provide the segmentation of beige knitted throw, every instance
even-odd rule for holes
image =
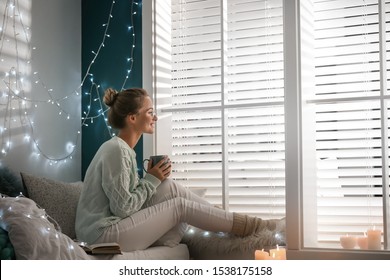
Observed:
[[[190,226],[183,238],[182,243],[186,244],[191,252],[196,254],[203,251],[212,252],[216,254],[225,254],[237,252],[253,251],[257,249],[276,247],[276,245],[283,246],[285,245],[285,219],[281,219],[275,230],[263,230],[253,235],[245,237],[238,237],[228,233],[221,233],[209,232]]]

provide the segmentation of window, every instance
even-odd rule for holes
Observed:
[[[389,198],[383,199],[384,195],[388,196],[388,159],[387,88],[381,88],[382,79],[381,64],[386,55],[382,56],[380,48],[381,40],[379,5],[377,0],[345,1],[332,1],[314,0],[301,3],[302,53],[303,115],[302,121],[305,145],[302,150],[306,155],[306,166],[316,166],[307,171],[315,174],[312,180],[306,179],[303,196],[304,204],[305,247],[327,247],[340,248],[340,235],[362,235],[370,228],[384,229],[384,212],[389,202]],[[390,7],[387,3],[383,7],[389,12]]]
[[[324,258],[340,258],[328,248],[341,249],[339,238],[342,234],[361,235],[372,226],[382,230],[382,250],[374,253],[365,251],[341,251],[344,256],[354,258],[386,256],[390,217],[388,171],[388,106],[387,79],[386,41],[389,28],[384,16],[390,12],[390,4],[375,0],[346,1],[324,0],[292,1],[272,0],[172,0],[155,3],[154,34],[153,89],[159,114],[155,152],[173,154],[175,179],[192,188],[207,188],[206,198],[212,203],[224,205],[227,209],[265,217],[287,217],[287,242],[291,258],[321,258],[316,252],[331,252]]]
[[[212,204],[221,205],[230,210],[268,218],[285,217],[284,135],[283,45],[282,1],[250,0],[246,1],[194,0],[173,0],[160,10],[170,11],[171,38],[169,54],[157,49],[159,65],[163,65],[164,56],[171,57],[170,72],[164,70],[169,80],[171,92],[166,92],[163,99],[157,91],[157,109],[161,112],[159,125],[164,127],[164,140],[171,143],[170,149],[174,166],[173,177],[191,188],[207,188],[206,197]],[[157,34],[157,40],[165,40]],[[162,85],[162,74],[158,78]],[[161,152],[167,152],[161,148]]]

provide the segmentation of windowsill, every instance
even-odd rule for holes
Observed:
[[[290,260],[390,260],[390,251],[367,251],[355,250],[319,249],[311,249],[293,250],[289,249],[287,252],[287,259]]]

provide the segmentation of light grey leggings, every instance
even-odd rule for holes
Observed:
[[[150,200],[145,203],[142,209],[129,217],[122,220],[116,224],[108,227],[96,242],[118,242],[124,251],[132,251],[145,249],[153,245],[164,245],[173,246],[179,243],[184,234],[187,224],[206,230],[217,232],[230,232],[233,224],[233,214],[224,210],[215,207],[211,205],[203,199],[174,181],[170,179],[165,179],[158,187],[156,192]]]

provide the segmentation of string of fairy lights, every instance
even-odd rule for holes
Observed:
[[[79,85],[73,90],[67,94],[57,93],[55,89],[49,86],[38,71],[33,70],[34,54],[40,50],[31,44],[31,28],[29,27],[28,16],[24,15],[23,7],[19,0],[6,0],[4,6],[0,5],[0,42],[0,87],[0,123],[0,160],[6,156],[13,146],[13,141],[16,136],[14,130],[22,130],[25,142],[33,144],[36,155],[49,161],[51,165],[71,159],[80,143],[81,127],[93,124],[96,119],[103,118],[110,135],[115,135],[111,127],[107,122],[107,108],[101,99],[104,93],[99,82],[95,81],[92,69],[93,65],[97,61],[102,50],[109,44],[111,36],[109,32],[111,23],[115,18],[113,13],[116,0],[112,0],[106,21],[102,25],[103,29],[101,42],[96,49],[91,51],[93,56],[88,65]],[[64,121],[80,121],[80,126],[74,133],[73,142],[67,141],[66,153],[61,156],[53,156],[45,152],[45,148],[39,145],[37,136],[35,134],[35,127],[40,124],[33,121],[33,110],[39,110],[41,104],[47,104],[55,107],[58,115],[63,116]],[[134,27],[134,17],[142,7],[142,2],[132,0],[129,7],[130,17],[130,25],[125,27],[131,37],[129,51],[129,55],[125,58],[127,67],[123,80],[122,88],[123,90],[132,74],[134,60],[134,52],[136,45],[136,39]],[[82,114],[81,119],[74,120],[63,103],[75,97],[79,103],[81,94],[89,95],[89,102]],[[31,83],[40,87],[42,95],[31,93]],[[47,95],[46,99],[37,99],[33,95],[40,96]],[[91,85],[86,92],[85,88],[87,82]]]

